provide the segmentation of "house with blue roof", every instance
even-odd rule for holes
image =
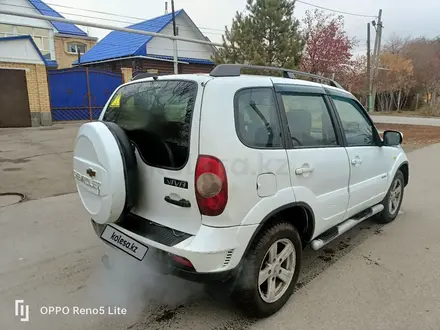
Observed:
[[[57,68],[59,69],[72,67],[72,63],[78,58],[78,53],[83,54],[87,52],[97,42],[97,38],[90,37],[87,33],[75,25],[68,23],[52,22],[35,19],[0,14],[0,38],[26,35],[31,36],[34,42],[44,57],[49,68]],[[1,6],[9,10],[37,14],[41,14],[54,17],[64,17],[41,0],[15,0],[4,3],[2,1]]]
[[[48,70],[72,67],[72,63],[79,55],[87,52],[96,42],[98,38],[93,38],[74,24],[61,23],[0,14],[0,81],[4,82],[0,91],[0,127],[48,126],[52,124],[51,102],[49,93],[48,78]],[[35,14],[42,14],[53,17],[61,17],[63,16],[41,0],[22,0],[4,1],[0,0],[0,6],[11,11],[24,12]]]
[[[169,39],[119,31],[112,31],[80,58],[79,62],[75,61],[73,65],[92,66],[120,73],[123,68],[129,69],[133,72],[148,72],[158,74],[166,74],[173,73],[173,41]],[[179,73],[187,73],[210,72],[215,64],[211,61],[216,49],[209,45],[178,41],[177,44],[179,65]],[[164,34],[173,35],[173,23],[171,13],[170,13],[128,26],[127,28]],[[175,17],[178,36],[194,39],[208,40],[185,11],[182,9],[175,12]]]
[[[51,125],[52,121],[48,86],[47,69],[53,65],[42,53],[32,37],[29,35],[23,35],[19,36],[0,37],[0,82],[2,82],[0,90],[0,128],[5,127],[18,127],[41,126]]]

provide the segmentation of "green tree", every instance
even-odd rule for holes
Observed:
[[[247,0],[246,9],[244,13],[237,12],[230,30],[226,27],[225,33],[223,36],[223,48],[220,48],[214,59],[216,63],[237,63],[294,68],[298,66],[301,60],[301,56],[304,45],[304,41],[299,30],[299,21],[293,17],[295,0]]]

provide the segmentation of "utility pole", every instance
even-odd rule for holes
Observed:
[[[372,94],[372,81],[370,77],[371,77],[371,44],[370,27],[370,23],[367,23],[367,75],[369,83],[368,95],[367,104],[368,112],[371,112],[371,104],[372,98],[371,100]]]
[[[174,74],[178,74],[178,58],[177,41],[175,38],[173,41],[173,54],[174,70]],[[174,0],[171,0],[172,13],[173,29],[173,35],[176,36],[177,34],[176,24],[175,17],[175,11]]]
[[[382,23],[382,9],[379,9],[378,21],[376,25],[375,50],[374,55],[374,66],[371,75],[371,82],[372,86],[371,93],[372,94],[371,101],[371,111],[375,111],[375,104],[377,85],[378,72],[379,68],[380,60],[380,54],[381,40],[383,24]]]

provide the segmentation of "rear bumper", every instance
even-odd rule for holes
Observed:
[[[200,283],[226,282],[234,277],[239,270],[238,266],[232,269],[216,272],[201,273],[189,268],[179,265],[178,265],[171,261],[166,261],[159,264],[158,269],[161,273],[168,274],[190,281]]]
[[[158,238],[153,235],[149,235],[138,231],[129,230],[120,225],[112,224],[115,229],[151,248],[148,254],[154,253],[154,258],[157,262],[157,266],[160,272],[171,274],[178,277],[197,282],[226,281],[235,275],[238,270],[244,252],[258,225],[246,226],[240,226],[224,228],[215,228],[202,225],[196,235],[189,235],[184,240],[172,242]],[[92,220],[93,226],[97,235],[100,236],[106,225],[99,225]],[[183,258],[190,262],[190,266],[180,262],[182,257]],[[103,240],[107,245],[111,245]]]
[[[150,267],[160,274],[171,275],[193,282],[210,284],[211,283],[226,282],[234,277],[239,270],[238,266],[232,269],[218,272],[203,273],[197,272],[195,270],[176,263],[163,251],[159,250],[153,252],[155,256],[148,261]],[[113,268],[113,260],[107,253],[100,259],[106,268],[111,269]],[[112,244],[106,244],[119,252]],[[104,243],[108,243],[105,240]]]

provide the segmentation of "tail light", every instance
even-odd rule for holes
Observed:
[[[216,157],[204,155],[200,155],[197,162],[195,176],[195,183],[196,197],[199,209],[202,215],[213,216],[218,216],[223,212],[226,206],[228,198],[228,187],[226,171],[222,162]]]
[[[191,262],[187,259],[186,258],[175,255],[171,255],[171,259],[175,262],[181,265],[185,266],[189,268],[194,269],[194,267]]]

